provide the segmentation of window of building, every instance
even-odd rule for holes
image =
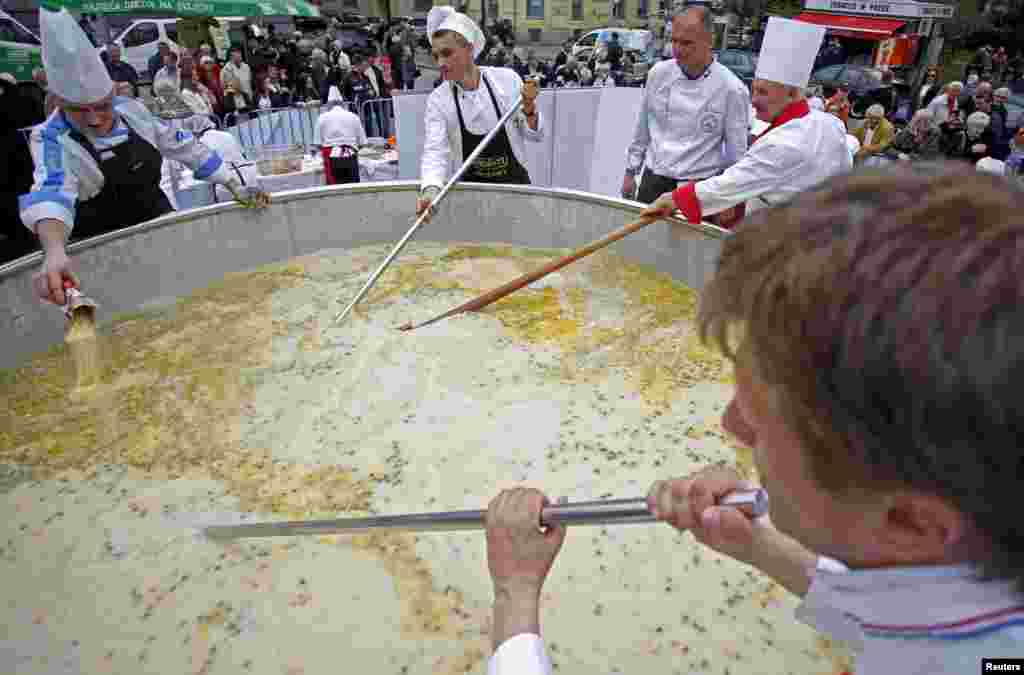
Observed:
[[[582,21],[584,18],[583,0],[573,0],[572,5],[572,21]]]
[[[618,19],[625,19],[625,4],[624,0],[616,0],[613,2],[612,13],[612,17]]]
[[[545,17],[544,8],[544,0],[527,0],[527,17],[531,19],[542,19]]]
[[[497,20],[499,17],[499,4],[498,0],[488,0],[488,12],[490,20]]]
[[[415,0],[414,7],[414,11],[421,12],[428,12],[432,9],[433,5],[433,0]]]
[[[637,10],[637,16],[640,18],[646,18],[648,15],[648,0],[639,0]]]

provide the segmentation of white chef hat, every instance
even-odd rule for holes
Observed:
[[[450,6],[436,6],[431,9],[427,18],[427,37],[432,46],[435,33],[442,31],[453,31],[463,36],[473,46],[473,59],[477,58],[485,45],[484,34],[478,26],[470,17],[456,11]]]
[[[814,63],[826,32],[825,27],[809,23],[773,16],[769,18],[758,60],[755,78],[782,84],[803,89],[807,86]]]
[[[82,29],[65,8],[56,13],[40,8],[40,27],[42,46],[42,61],[48,75],[49,91],[69,102],[79,104],[92,104],[110,95],[113,89],[113,83],[101,59],[98,51],[92,44]]]
[[[990,157],[986,157],[979,160],[976,164],[977,171],[1001,176],[1005,174],[1005,162]]]

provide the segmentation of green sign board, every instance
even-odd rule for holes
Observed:
[[[317,7],[301,0],[41,0],[40,4],[47,9],[56,10],[66,7],[69,11],[103,15],[116,14],[130,14],[135,15],[158,14],[185,17],[190,16],[289,16],[316,17],[321,16]]]

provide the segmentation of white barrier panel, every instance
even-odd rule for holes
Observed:
[[[539,115],[544,119],[547,127],[544,139],[540,143],[527,142],[525,146],[527,159],[527,164],[532,184],[540,186],[551,186],[553,182],[553,160],[552,145],[554,137],[552,121],[555,113],[556,98],[554,90],[541,90],[537,99],[536,104]]]
[[[292,109],[260,114],[225,130],[235,136],[243,147],[257,147],[263,145],[318,145],[320,141],[315,119],[319,118],[319,110]]]
[[[581,190],[618,197],[628,150],[644,90],[637,88],[564,88],[541,90],[537,103],[539,112],[546,120],[545,139],[539,143],[526,142],[527,165],[533,185]],[[424,137],[424,118],[428,92],[396,95],[394,99],[399,155],[399,175],[401,179],[414,180],[419,179]]]
[[[593,152],[590,162],[590,173],[588,187],[584,189],[592,193],[615,197],[620,197],[628,150],[640,111],[644,89],[620,87],[621,88],[603,88],[599,107]]]

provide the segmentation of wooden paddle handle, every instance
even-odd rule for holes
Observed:
[[[639,220],[624,226],[600,239],[593,242],[565,257],[552,261],[541,267],[511,281],[425,322],[415,325],[408,323],[398,328],[404,331],[422,327],[460,313],[479,310],[551,273],[556,271],[625,237],[660,219],[660,216],[643,216]]]

